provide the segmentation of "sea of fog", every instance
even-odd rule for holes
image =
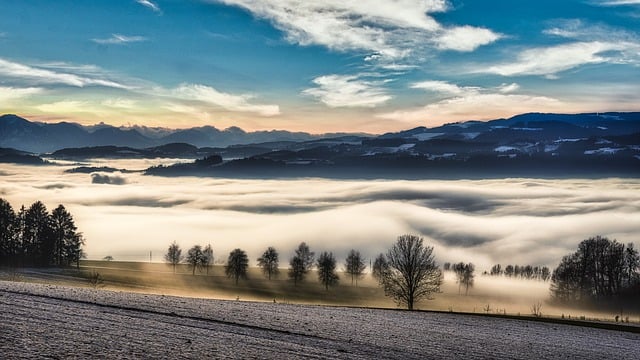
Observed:
[[[407,233],[423,236],[427,244],[434,246],[437,262],[474,262],[480,271],[488,270],[492,264],[523,264],[556,266],[562,256],[574,251],[579,242],[590,236],[601,235],[640,245],[640,179],[582,179],[560,180],[523,179],[398,181],[394,180],[333,180],[313,178],[285,180],[248,180],[186,177],[176,178],[154,177],[125,172],[90,174],[64,172],[79,164],[61,164],[53,166],[30,166],[2,164],[0,168],[0,196],[8,200],[16,209],[41,199],[50,210],[62,203],[69,209],[86,240],[84,249],[89,259],[100,259],[109,255],[117,260],[136,261],[161,261],[169,244],[176,240],[185,250],[195,244],[212,244],[217,262],[223,262],[232,249],[241,248],[247,251],[253,264],[267,246],[275,246],[280,252],[283,266],[299,242],[306,241],[314,252],[332,251],[341,262],[351,248],[357,249],[368,259],[387,249],[399,235]],[[102,160],[83,165],[108,166],[120,169],[139,170],[161,162],[170,163],[175,160]]]

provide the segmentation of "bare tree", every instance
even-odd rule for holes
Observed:
[[[531,312],[533,316],[537,317],[541,317],[542,315],[541,308],[542,310],[542,303],[540,302],[536,302],[538,303],[534,303],[531,307]]]
[[[423,239],[413,235],[403,235],[398,237],[397,241],[387,253],[388,270],[384,274],[382,282],[386,295],[392,297],[398,304],[406,305],[409,310],[413,310],[415,303],[424,298],[429,299],[433,293],[439,292],[443,279],[442,272],[436,265],[433,253],[433,247],[423,245]]]
[[[362,277],[366,266],[361,255],[359,251],[352,249],[349,253],[346,259],[345,264],[345,272],[351,276],[351,280],[352,286],[355,280],[356,287],[357,285],[357,280]]]
[[[302,281],[306,275],[313,265],[314,253],[315,252],[311,252],[308,246],[305,242],[302,242],[295,251],[294,256],[290,259],[289,277],[294,280],[294,285],[297,285],[297,281]]]
[[[247,278],[247,274],[248,264],[249,260],[245,251],[237,248],[230,252],[225,270],[226,276],[234,279],[237,286],[239,278]]]
[[[274,247],[268,247],[262,255],[261,257],[257,259],[259,267],[261,268],[263,272],[268,278],[270,281],[272,276],[277,276],[279,272],[279,267],[278,269],[279,261],[279,255]]]
[[[195,275],[196,268],[201,269],[204,262],[204,254],[201,245],[196,245],[189,249],[187,254],[186,261],[192,268],[192,274]]]
[[[376,258],[373,264],[372,269],[372,276],[381,284],[384,277],[384,275],[388,269],[388,264],[386,258],[384,254],[380,253]]]
[[[100,288],[104,286],[104,279],[100,273],[94,270],[92,270],[87,276],[87,280],[90,286],[95,289]]]
[[[471,263],[465,264],[461,262],[453,265],[453,269],[456,275],[457,281],[459,285],[459,292],[460,294],[460,289],[463,285],[465,288],[465,295],[467,295],[469,287],[473,287],[475,274],[474,274],[475,266]]]
[[[183,261],[184,257],[182,254],[182,251],[179,245],[174,241],[169,247],[164,257],[166,262],[172,265],[173,267],[173,271],[175,274],[177,264],[178,264]]]
[[[320,282],[324,285],[326,290],[331,286],[336,285],[339,281],[339,277],[336,272],[336,261],[332,253],[322,252],[319,257],[317,261],[318,275]]]
[[[214,261],[214,257],[212,248],[210,244],[209,244],[204,248],[203,253],[202,265],[206,268],[206,274],[209,275],[209,270]]]

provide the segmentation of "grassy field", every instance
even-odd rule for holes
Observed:
[[[296,285],[288,278],[286,269],[281,269],[280,276],[268,280],[258,268],[250,268],[247,279],[240,279],[238,284],[226,277],[223,265],[215,265],[206,270],[193,272],[189,265],[178,265],[174,274],[172,266],[162,263],[122,262],[116,261],[82,261],[79,269],[25,269],[16,274],[10,274],[3,277],[14,277],[18,280],[77,286],[92,286],[87,279],[91,273],[99,273],[103,281],[100,287],[110,290],[217,299],[287,303],[383,308],[398,308],[393,300],[385,296],[384,291],[368,273],[355,285],[346,274],[340,273],[340,284],[327,290],[318,282],[316,273],[312,270],[304,280]],[[548,283],[537,281],[505,279],[481,276],[476,277],[475,285],[466,296],[463,288],[459,289],[451,272],[445,272],[445,280],[440,293],[434,295],[434,299],[421,301],[416,309],[507,316],[532,316],[532,305],[540,305],[543,319],[585,320],[614,323],[616,314],[621,321],[628,319],[630,324],[640,325],[640,314],[626,313],[623,309],[619,312],[563,308],[549,302]]]

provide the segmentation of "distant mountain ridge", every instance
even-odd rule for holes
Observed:
[[[186,143],[199,147],[226,147],[232,145],[284,141],[306,141],[341,135],[346,135],[341,133],[317,135],[301,132],[294,132],[279,130],[247,132],[237,127],[220,130],[212,126],[197,127],[186,129],[175,129],[153,128],[135,125],[130,127],[117,127],[101,123],[93,126],[83,126],[78,124],[65,122],[55,123],[46,123],[32,122],[14,114],[0,115],[0,147],[12,148],[34,153],[47,153],[66,148],[73,148],[103,146],[119,146],[137,148],[146,148],[174,143]]]

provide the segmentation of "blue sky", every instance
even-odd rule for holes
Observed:
[[[115,125],[138,124],[176,128],[206,125],[219,127],[238,126],[250,130],[278,128],[314,132],[352,131],[376,133],[471,119],[486,120],[528,112],[640,111],[640,0],[485,1],[439,0],[163,0],[47,1],[0,1],[0,113],[15,113],[40,121],[72,121],[90,125],[101,121]]]

